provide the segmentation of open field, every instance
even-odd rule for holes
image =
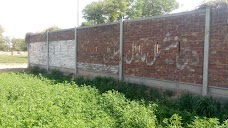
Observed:
[[[13,56],[9,55],[0,55],[0,64],[11,64],[11,65],[15,64],[13,65],[18,64],[27,64],[28,60],[28,57],[26,56],[21,56],[23,55],[18,56],[14,56],[13,54]]]
[[[13,53],[14,56],[27,56],[28,54],[28,52],[22,51],[13,51]],[[0,55],[11,55],[12,53],[11,51],[0,51]]]
[[[73,79],[70,77],[63,76],[60,72],[54,71],[50,74],[46,74],[44,70],[33,69],[32,74],[22,73],[0,73],[0,127],[81,127],[95,127],[104,128],[111,127],[115,128],[124,127],[144,128],[165,127],[174,127],[179,128],[184,127],[195,128],[199,127],[224,128],[228,128],[228,120],[223,123],[227,115],[222,116],[218,114],[228,112],[224,109],[218,109],[215,101],[209,98],[197,98],[205,101],[197,103],[206,105],[205,100],[210,103],[210,107],[204,106],[201,109],[196,107],[194,109],[198,111],[193,112],[191,107],[193,96],[186,95],[177,100],[179,102],[172,101],[168,98],[173,95],[171,91],[164,91],[164,92],[154,89],[146,91],[145,88],[132,84],[116,81],[110,78],[98,78],[91,80],[80,77]],[[203,116],[212,117],[217,117],[221,119],[211,118],[202,118]],[[45,73],[43,75],[39,74],[39,72]],[[200,118],[194,118],[198,115]]]

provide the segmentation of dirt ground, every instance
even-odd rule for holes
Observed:
[[[14,50],[13,55],[17,55],[22,56],[20,55],[24,56],[27,56],[29,54],[27,52],[19,51],[15,51]],[[0,55],[11,55],[11,52],[9,51],[0,51]]]
[[[27,66],[29,65],[25,64],[0,64],[0,72],[11,72],[22,71],[27,70]]]

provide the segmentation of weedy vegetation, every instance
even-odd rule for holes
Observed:
[[[174,92],[161,90],[156,88],[148,88],[145,86],[114,80],[113,78],[98,77],[93,79],[89,79],[82,77],[78,77],[74,78],[66,75],[54,69],[51,73],[47,73],[45,70],[35,67],[31,69],[30,73],[0,73],[0,127],[94,127],[105,128],[110,127],[117,128],[121,127],[132,128],[180,128],[184,127],[193,128],[228,128],[228,109],[226,105],[222,105],[217,101],[210,97],[201,97],[188,94],[184,94],[176,99],[169,98],[174,95]]]

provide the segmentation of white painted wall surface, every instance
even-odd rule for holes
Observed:
[[[75,41],[73,40],[69,40],[65,41],[55,41],[49,42],[49,66],[52,67],[68,68],[73,69],[75,68],[75,44],[74,46]]]
[[[29,46],[30,47],[29,50],[30,64],[46,65],[47,65],[47,43],[45,42],[37,42],[33,43],[30,43]]]

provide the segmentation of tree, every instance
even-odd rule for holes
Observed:
[[[3,27],[0,25],[0,50],[3,51],[6,49],[6,45],[4,41],[3,35],[2,35],[4,31]]]
[[[95,24],[95,21],[90,21],[86,22],[82,22],[81,26],[90,26]]]
[[[122,19],[123,18],[128,19],[132,19],[136,18],[153,16],[167,13],[177,8],[180,5],[175,1],[177,0],[100,0],[102,1],[93,2],[85,7],[83,11],[83,16],[87,21],[89,25],[92,24],[100,24],[110,22],[118,21]],[[88,24],[84,22],[82,25],[86,25]]]
[[[83,11],[83,16],[84,14],[83,18],[84,18],[89,22],[95,24],[101,24],[105,22],[106,18],[107,17],[102,16],[105,14],[104,7],[104,3],[103,1],[99,1],[97,2],[93,2],[85,7]]]
[[[106,13],[106,17],[108,17],[108,21],[106,22],[111,22],[118,21],[123,18],[126,13],[127,9],[128,9],[128,5],[129,3],[125,0],[105,0],[104,3],[105,3],[104,5],[104,9]]]
[[[2,50],[5,51],[10,51],[12,46],[11,39],[9,36],[5,36],[4,38],[3,36],[3,41]]]
[[[0,38],[1,40],[3,36],[2,35],[4,31],[3,27],[0,25]]]
[[[125,0],[103,0],[101,1],[93,2],[85,7],[83,10],[83,18],[85,18],[86,19],[88,23],[85,23],[85,22],[81,25],[99,24],[110,22],[119,21],[125,14],[128,8],[128,2]]]
[[[15,51],[26,51],[27,50],[27,46],[24,39],[18,38],[13,38],[11,41],[12,45],[12,49]]]
[[[60,30],[62,29],[57,26],[52,26],[42,31],[42,32],[53,31]]]
[[[25,51],[27,50],[27,46],[24,39],[19,38],[15,38],[11,39],[11,38],[7,36],[3,37],[3,35],[2,35],[4,31],[4,30],[1,26],[0,24],[0,50],[3,51],[10,51],[8,50],[14,51],[12,50],[21,51]]]

